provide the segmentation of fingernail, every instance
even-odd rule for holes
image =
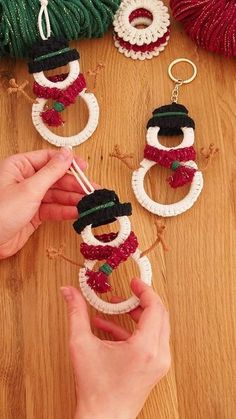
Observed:
[[[58,153],[56,153],[55,157],[61,160],[64,160],[62,161],[68,160],[69,157],[72,157],[72,150],[68,147],[62,147]]]
[[[73,298],[73,294],[70,288],[68,287],[61,287],[60,290],[63,296],[67,302],[71,301]]]

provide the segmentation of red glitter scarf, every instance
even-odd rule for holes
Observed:
[[[160,165],[173,170],[174,174],[167,179],[171,187],[176,188],[184,185],[188,183],[192,182],[196,169],[189,166],[182,165],[180,162],[185,162],[191,160],[196,160],[196,153],[193,147],[188,147],[176,149],[166,150],[161,150],[155,147],[148,145],[146,145],[144,152],[144,157],[159,164]]]
[[[87,268],[86,274],[88,277],[87,283],[92,289],[99,293],[103,293],[109,291],[111,287],[108,281],[108,277],[112,272],[112,271],[118,267],[120,263],[126,261],[131,254],[135,252],[138,246],[137,236],[132,232],[131,232],[127,239],[118,247],[113,247],[108,244],[104,246],[99,245],[95,246],[93,245],[89,245],[85,243],[81,243],[80,248],[81,252],[86,259],[93,260],[105,260],[106,262],[100,266],[98,271],[92,271]],[[97,239],[105,243],[108,243],[113,240],[117,237],[118,233],[111,233],[95,236]]]
[[[65,89],[59,89],[56,87],[51,88],[42,86],[35,82],[34,81],[33,90],[36,96],[40,98],[50,99],[54,99],[53,107],[42,112],[41,115],[42,118],[45,123],[50,126],[61,126],[64,122],[60,114],[66,107],[75,102],[77,97],[86,87],[86,82],[84,77],[81,72],[73,83]],[[48,77],[48,81],[49,80],[56,83],[57,82],[65,80],[68,75],[68,73]]]

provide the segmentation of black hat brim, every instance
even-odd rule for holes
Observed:
[[[149,120],[147,125],[147,129],[151,127],[160,127],[159,135],[170,135],[168,136],[174,135],[178,135],[182,134],[182,130],[180,129],[186,127],[195,129],[195,124],[192,118],[190,118],[186,113],[186,117],[185,115],[178,115],[177,117],[169,116],[170,117],[166,116],[160,117],[162,116],[153,117]]]
[[[75,49],[70,49],[70,50],[58,55],[51,57],[46,58],[39,61],[30,61],[28,65],[29,73],[35,73],[43,71],[51,70],[68,64],[69,62],[77,60],[80,58],[79,52]]]
[[[114,222],[117,217],[124,216],[128,216],[132,214],[132,207],[130,203],[117,203],[112,207],[107,207],[109,208],[102,209],[78,219],[72,224],[75,230],[79,235],[83,229],[88,225],[92,225],[92,227],[96,227]]]

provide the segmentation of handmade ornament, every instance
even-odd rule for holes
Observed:
[[[177,83],[172,93],[172,104],[162,106],[153,111],[153,115],[147,125],[147,134],[146,136],[147,144],[144,151],[144,159],[140,164],[140,168],[133,172],[132,181],[132,186],[136,197],[140,204],[152,213],[165,217],[174,216],[182,213],[191,208],[199,196],[203,187],[203,177],[196,164],[196,153],[193,147],[194,141],[194,134],[195,124],[192,118],[189,117],[186,107],[177,103],[179,86],[189,83],[196,77],[197,71],[195,64],[189,60],[183,59],[173,61],[169,68],[169,74],[172,80]],[[177,203],[169,204],[160,204],[151,199],[147,194],[144,188],[144,179],[146,174],[156,163],[171,170],[172,174],[168,179],[169,185],[174,188],[180,187],[186,184],[190,184],[190,189],[186,197]],[[182,61],[185,61],[191,64],[193,68],[193,75],[190,79],[184,80],[176,79],[172,74],[172,66]],[[183,134],[183,139],[180,145],[173,147],[165,147],[159,141],[159,137],[163,135],[180,135]]]
[[[35,81],[33,87],[33,91],[37,98],[33,100],[32,111],[32,120],[36,129],[44,139],[56,146],[76,146],[87,140],[93,133],[96,129],[99,118],[99,107],[95,95],[86,91],[86,82],[84,77],[80,70],[79,60],[80,56],[77,50],[70,48],[67,40],[52,36],[48,10],[47,11],[48,1],[40,0],[41,6],[38,18],[38,26],[41,39],[34,44],[29,53],[29,73],[33,75]],[[58,127],[64,124],[63,112],[66,108],[75,103],[78,97],[82,98],[88,107],[89,115],[87,123],[82,131],[72,136],[65,136],[59,135],[52,131],[50,127]],[[69,72],[55,75],[49,77],[45,76],[45,71],[59,68],[68,64],[69,66]],[[9,92],[17,91],[17,85],[15,80],[11,80]],[[51,105],[46,105],[49,100],[53,101]],[[44,25],[46,28],[46,34],[44,34]],[[18,91],[24,91],[18,87]],[[45,25],[43,21],[43,16],[45,19]]]
[[[149,59],[159,55],[160,52],[163,51],[168,42],[170,33],[170,18],[167,7],[161,1],[151,0],[123,0],[114,17],[113,25],[114,27],[114,41],[118,51],[122,53],[127,57],[140,60]]]
[[[81,235],[83,241],[80,248],[81,252],[85,258],[84,266],[79,273],[79,279],[81,290],[87,300],[97,309],[106,313],[115,314],[128,312],[136,307],[140,302],[134,295],[127,300],[115,304],[104,301],[96,294],[111,291],[111,286],[109,282],[109,278],[114,269],[118,268],[120,264],[124,262],[130,257],[136,262],[140,270],[140,278],[147,284],[151,285],[151,266],[146,256],[141,257],[141,252],[138,248],[138,243],[136,235],[131,230],[131,225],[128,217],[132,211],[130,203],[120,203],[119,199],[115,192],[105,189],[100,190],[96,190],[89,195],[84,197],[78,204],[79,219],[74,223],[74,227],[77,233]],[[112,233],[97,235],[93,234],[92,227],[108,224],[117,219],[121,228],[118,233]],[[93,269],[97,261],[101,261],[99,268]]]
[[[195,124],[192,118],[188,115],[188,111],[186,107],[177,103],[179,87],[190,82],[196,77],[197,71],[195,64],[187,59],[182,58],[174,61],[170,64],[168,72],[170,77],[176,83],[171,98],[172,104],[161,106],[153,111],[152,118],[148,121],[146,138],[147,142],[144,152],[144,159],[142,160],[138,169],[133,171],[132,180],[132,188],[137,199],[142,206],[154,214],[164,217],[176,216],[191,208],[201,193],[203,186],[203,176],[196,163],[196,153],[194,147],[194,134]],[[168,178],[169,187],[176,188],[189,184],[190,188],[188,193],[181,201],[170,204],[161,204],[151,199],[147,194],[144,187],[144,182],[145,176],[150,169],[157,164],[171,170],[171,174]],[[193,75],[189,79],[181,80],[174,77],[172,73],[172,67],[176,64],[183,61],[191,64],[193,68]],[[183,140],[177,147],[167,147],[161,144],[159,138],[164,135],[169,136],[179,135],[183,134]],[[111,155],[124,161],[127,166],[131,167],[127,160],[131,155],[122,155],[118,148]],[[211,143],[208,154],[204,149],[202,153],[210,161],[212,157],[218,150]]]
[[[82,73],[80,73],[79,58],[79,52],[75,49],[70,49],[67,41],[51,37],[46,40],[42,40],[33,46],[30,55],[29,72],[32,73],[35,80],[33,90],[37,98],[32,107],[32,118],[34,126],[44,139],[57,146],[76,146],[87,140],[93,133],[97,127],[99,116],[99,109],[97,101],[93,93],[86,92],[86,82]],[[78,97],[82,98],[88,107],[89,113],[89,117],[85,128],[80,132],[75,135],[69,137],[65,137],[56,134],[50,130],[51,126],[59,126],[65,123],[62,116],[65,108],[75,103]],[[57,68],[65,65],[68,64],[70,69],[68,74],[60,74],[46,78],[44,71]],[[52,106],[45,108],[46,104],[49,99],[53,100]]]
[[[95,190],[83,172],[78,167],[77,176],[81,186],[86,194],[77,205],[79,216],[78,220],[73,225],[76,232],[81,235],[82,241],[80,246],[80,250],[85,259],[83,266],[80,265],[79,278],[80,287],[84,296],[91,305],[101,312],[112,314],[119,314],[129,312],[139,305],[139,299],[134,295],[125,301],[114,303],[108,302],[103,300],[99,295],[111,291],[110,278],[114,270],[119,268],[120,264],[126,262],[130,257],[135,261],[139,268],[140,273],[139,277],[147,284],[151,286],[152,269],[146,254],[150,251],[161,241],[167,250],[163,236],[165,226],[161,225],[157,225],[157,238],[150,248],[143,252],[139,251],[137,238],[135,234],[132,230],[130,221],[128,217],[132,214],[132,208],[130,203],[121,203],[117,195],[114,191],[106,189]],[[94,235],[93,230],[94,227],[109,224],[117,220],[119,224],[119,231],[105,234]],[[77,265],[77,263],[64,256],[61,247],[57,250],[50,248],[48,250],[48,257],[53,258],[59,256]]]

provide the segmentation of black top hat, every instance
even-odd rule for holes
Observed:
[[[148,121],[147,128],[156,126],[160,127],[159,135],[180,135],[182,132],[180,128],[188,127],[195,128],[195,124],[193,120],[188,115],[188,110],[183,105],[175,103],[170,104],[162,106],[154,110],[152,118]]]
[[[73,226],[76,232],[80,234],[83,229],[88,225],[92,225],[92,227],[96,227],[102,225],[110,223],[116,220],[116,217],[123,216],[127,216],[132,214],[132,208],[130,203],[120,203],[119,199],[115,192],[110,190],[104,189],[96,190],[91,194],[86,196],[78,203],[77,207],[79,214],[79,219],[74,222]]]
[[[34,73],[42,71],[49,70],[65,65],[72,61],[79,59],[79,54],[77,50],[69,48],[69,44],[67,40],[63,38],[50,37],[49,39],[45,40],[41,40],[34,44],[29,54],[29,58],[30,60],[28,64],[29,73]]]

